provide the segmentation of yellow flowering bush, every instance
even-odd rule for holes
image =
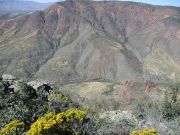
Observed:
[[[37,121],[32,124],[30,130],[25,134],[28,135],[49,135],[54,133],[63,134],[77,134],[78,132],[73,127],[74,124],[76,124],[76,126],[81,125],[81,123],[85,120],[86,116],[86,112],[85,112],[82,110],[74,108],[70,108],[72,109],[68,109],[67,111],[56,114],[52,112],[49,113],[44,115],[44,116],[39,118]]]
[[[18,120],[14,120],[12,121],[8,124],[3,127],[0,131],[0,135],[16,135],[17,134],[18,135],[22,133],[23,133],[24,129],[24,123]]]
[[[142,130],[132,131],[132,134],[130,135],[157,135],[157,130],[155,129],[144,129],[146,130]]]
[[[75,109],[71,108],[72,109],[69,109],[64,113],[66,117],[67,121],[72,122],[75,120],[82,121],[83,121],[86,116],[86,112],[82,110]]]
[[[58,91],[56,92],[54,92],[49,95],[48,98],[49,101],[61,101],[62,100],[66,102],[70,99],[69,98],[60,92]]]

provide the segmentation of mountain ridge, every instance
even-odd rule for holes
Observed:
[[[116,81],[147,79],[156,81],[159,80],[171,80],[178,79],[178,75],[180,74],[180,67],[179,69],[180,57],[178,51],[180,49],[178,45],[179,41],[179,8],[165,7],[158,7],[142,4],[117,2],[116,4],[104,2],[92,2],[79,0],[77,1],[68,1],[54,4],[54,5],[42,11],[23,15],[24,16],[15,17],[13,21],[9,19],[5,21],[1,18],[0,23],[0,28],[4,36],[0,38],[1,53],[8,52],[4,57],[0,54],[2,56],[0,60],[1,64],[1,74],[4,72],[14,74],[17,76],[28,78],[38,78],[49,79],[58,82],[65,83],[79,81],[98,79]],[[10,30],[5,30],[3,26],[12,24],[13,28],[10,27]],[[12,49],[11,54],[7,51],[8,46]],[[13,49],[15,46],[24,50]],[[22,25],[20,29],[18,25],[21,21]],[[11,59],[14,57],[18,57],[18,59]],[[175,35],[172,40],[171,35]],[[13,38],[17,37],[18,41]],[[168,61],[165,57],[169,57]],[[164,63],[172,63],[169,65]],[[10,41],[7,41],[7,36]],[[14,34],[8,34],[14,32]],[[22,55],[19,54],[21,51]]]

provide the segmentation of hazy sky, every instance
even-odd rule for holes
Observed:
[[[133,1],[147,3],[157,5],[167,5],[176,6],[180,7],[180,0],[126,0],[129,1]],[[54,2],[59,0],[34,0],[32,1],[43,2]],[[115,0],[117,1],[119,0]]]
[[[44,3],[51,2],[55,2],[59,0],[28,0],[31,1],[35,1]]]

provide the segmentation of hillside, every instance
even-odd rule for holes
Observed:
[[[158,81],[177,80],[180,76],[180,16],[180,8],[174,7],[163,7],[130,2],[91,2],[83,0],[66,0],[68,1],[58,3],[42,11],[20,15],[11,15],[0,17],[0,74],[9,73],[18,77],[29,78],[40,78],[56,82],[65,83],[98,80],[103,80],[117,82],[128,80],[149,80]]]

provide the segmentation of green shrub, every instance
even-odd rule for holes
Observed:
[[[69,98],[60,92],[58,91],[52,93],[48,96],[48,100],[51,101],[59,101],[63,100],[64,102],[68,102]]]
[[[1,81],[0,82],[0,94],[4,94],[5,87]]]
[[[162,106],[162,114],[164,118],[170,120],[168,119],[173,119],[180,115],[180,103],[178,102],[177,101],[177,96],[180,88],[179,84],[177,84],[170,87],[170,92],[166,91],[164,99]]]
[[[99,131],[97,131],[99,135],[107,135],[116,134],[129,135],[130,131],[136,127],[138,123],[137,118],[136,120],[135,116],[130,113],[126,111],[122,111],[122,112],[118,110],[116,111],[109,111],[101,114],[100,117],[104,119],[104,123],[102,123],[102,126],[97,130]]]
[[[48,95],[48,98],[49,110],[55,112],[61,112],[67,110],[69,108],[74,107],[78,107],[78,105],[72,102],[74,101],[70,100],[71,99],[60,92],[58,91],[56,91]]]
[[[2,116],[2,118],[0,120],[0,127],[8,123],[12,120],[17,119],[23,121],[25,124],[27,126],[34,121],[40,116],[47,112],[48,108],[48,104],[46,99],[42,98],[41,96],[37,96],[37,94],[35,90],[24,82],[18,82],[18,87],[19,89],[15,92],[10,92],[7,87],[8,84],[4,83],[3,84],[5,88],[4,93],[5,94],[0,94],[0,116]]]

